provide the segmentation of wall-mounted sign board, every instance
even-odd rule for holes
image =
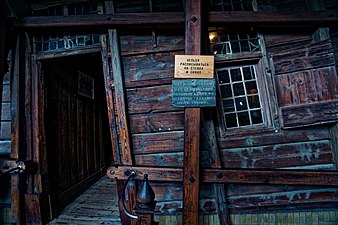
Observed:
[[[196,55],[175,55],[175,70],[174,77],[177,78],[193,78],[191,79],[200,78],[214,78],[214,56]]]
[[[172,94],[173,100],[172,102],[174,107],[211,107],[216,106],[216,83],[214,79],[181,79],[183,80],[177,79],[172,81]]]

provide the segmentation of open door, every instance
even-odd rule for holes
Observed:
[[[59,213],[62,209],[76,197],[83,192],[86,188],[105,174],[105,168],[110,161],[110,142],[105,103],[101,59],[101,55],[82,55],[75,57],[59,58],[56,60],[47,60],[42,62],[43,79],[44,81],[43,92],[44,125],[45,129],[48,172],[51,203],[55,215]]]

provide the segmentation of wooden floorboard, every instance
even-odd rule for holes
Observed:
[[[118,208],[118,200],[116,190],[116,182],[111,180],[107,177],[103,177],[65,208],[59,216],[47,224],[51,225],[70,224],[75,225],[121,225]]]

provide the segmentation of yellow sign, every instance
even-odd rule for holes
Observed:
[[[214,56],[190,55],[175,55],[175,70],[174,77],[177,78],[208,78],[213,79],[214,77]]]

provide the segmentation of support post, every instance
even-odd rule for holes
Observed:
[[[199,176],[200,146],[200,134],[201,112],[201,108],[185,108],[185,122],[184,161],[184,178],[183,182],[184,186],[183,201],[183,225],[198,225],[199,211],[198,213],[199,205],[199,186],[200,180]],[[186,11],[185,22],[186,26],[185,35],[185,54],[190,55],[201,55],[201,0],[186,0]]]

